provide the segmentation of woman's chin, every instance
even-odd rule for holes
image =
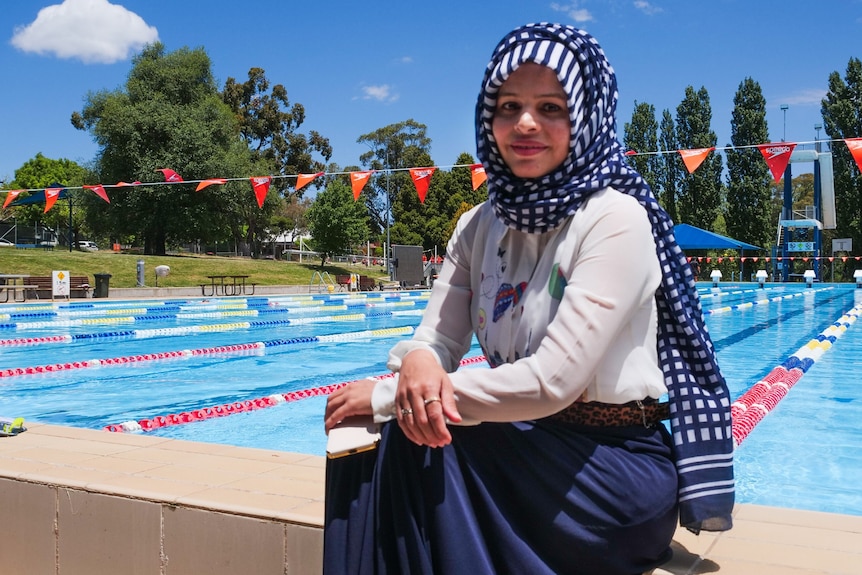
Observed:
[[[524,162],[513,162],[514,165],[510,166],[510,170],[516,177],[524,179],[532,179],[539,178],[553,171],[556,166],[551,166],[544,162],[526,161]]]

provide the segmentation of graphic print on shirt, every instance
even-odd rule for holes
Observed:
[[[480,303],[478,313],[478,329],[482,332],[487,326],[487,322],[488,314],[486,310],[486,300],[493,300],[499,284],[502,282],[502,276],[507,267],[507,263],[504,258],[506,250],[498,246],[497,253],[497,260],[494,267],[495,271],[494,275],[486,274],[484,270],[482,271],[480,285]]]
[[[557,300],[562,300],[564,290],[567,285],[567,281],[560,268],[559,263],[555,263],[552,268],[551,271],[548,284],[548,290],[551,297]]]
[[[510,306],[514,308],[518,305],[523,294],[527,286],[527,282],[521,282],[514,286],[508,283],[503,283],[498,290],[495,298],[493,316],[493,321],[497,322],[503,315]]]

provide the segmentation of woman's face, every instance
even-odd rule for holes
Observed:
[[[533,63],[524,63],[503,83],[498,93],[496,107],[492,123],[492,132],[502,157],[514,175],[521,178],[537,178],[551,172],[563,162],[569,153],[570,128],[571,124],[568,111],[566,95],[554,72],[549,68]]]

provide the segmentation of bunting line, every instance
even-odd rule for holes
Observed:
[[[196,192],[213,185],[221,185],[236,181],[250,181],[259,207],[263,206],[264,199],[273,181],[296,178],[295,191],[299,190],[318,177],[327,176],[347,175],[350,179],[355,201],[373,174],[388,174],[406,171],[410,174],[420,200],[424,204],[431,178],[437,169],[469,168],[471,172],[472,188],[476,191],[486,180],[485,170],[480,163],[425,167],[389,168],[378,170],[323,172],[308,174],[278,175],[226,178],[208,178],[200,180],[187,180],[170,168],[156,169],[166,178],[161,182],[121,181],[116,184],[103,184],[76,186],[66,186],[58,188],[42,188],[3,190],[7,195],[1,209],[5,209],[23,192],[44,192],[46,197],[45,213],[51,209],[62,191],[85,189],[92,191],[105,201],[110,202],[106,189],[125,187],[190,184],[196,184]],[[691,174],[697,169],[711,152],[748,149],[759,149],[777,184],[780,180],[794,150],[798,145],[845,142],[858,168],[862,173],[862,137],[858,138],[830,139],[796,142],[765,143],[748,145],[639,152],[635,150],[626,151],[625,156],[679,154],[687,170]]]

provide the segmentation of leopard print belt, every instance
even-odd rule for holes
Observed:
[[[659,403],[656,399],[648,398],[644,400],[633,401],[623,404],[612,404],[597,402],[575,402],[563,410],[550,416],[549,419],[572,424],[601,427],[642,425],[649,428],[670,416],[668,403]]]

